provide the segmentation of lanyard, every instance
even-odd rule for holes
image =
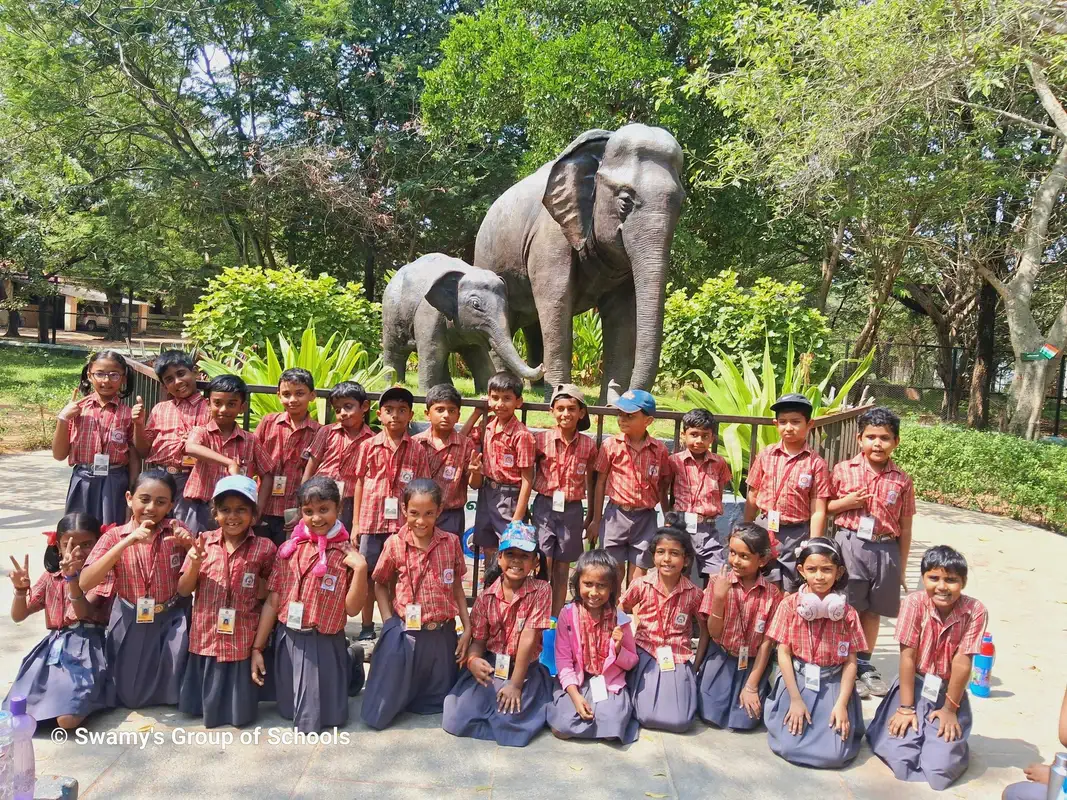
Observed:
[[[220,540],[219,544],[223,555],[223,565],[225,580],[225,598],[224,607],[229,608],[233,608],[231,601],[233,593],[233,577],[230,568],[230,554],[227,550],[226,545],[225,536],[220,534]],[[252,534],[246,531],[245,537],[241,541],[234,549],[233,556],[248,542]]]
[[[390,451],[389,440],[387,436],[382,448],[386,451],[386,459],[385,470],[388,489],[390,496],[396,496],[395,483],[399,469],[399,463],[402,458],[401,453],[401,449],[406,447],[410,440],[406,438],[402,439],[395,449]]]
[[[405,542],[405,557],[406,575],[409,585],[412,591],[412,603],[418,604],[419,592],[426,576],[432,571],[430,563],[432,552],[436,544],[435,540],[431,540],[429,547],[424,551]],[[425,554],[425,564],[419,575],[417,584],[414,580],[413,576],[414,570],[408,556],[409,550],[415,550],[417,554]]]
[[[704,489],[708,476],[707,472],[704,467],[709,464],[714,464],[711,454],[706,454],[703,461],[699,461],[694,458],[688,461],[696,465],[700,479],[695,492],[693,492],[693,484],[690,478],[688,465],[685,470],[686,481],[687,485],[690,489],[691,497],[690,501],[691,505],[695,504],[699,499],[704,497]]]
[[[802,460],[806,460],[810,461],[810,451],[804,451],[804,458],[800,458],[798,453],[796,457],[790,456],[790,463],[788,463],[782,475],[781,483],[778,482],[778,472],[776,468],[772,478],[773,510],[778,510],[778,501],[782,492],[789,484],[789,478],[793,472],[793,468],[798,466]]]
[[[433,445],[432,431],[425,439],[426,447],[428,452],[426,453],[431,472],[434,476],[438,476],[443,467],[452,466],[449,459],[449,454],[452,452],[454,443],[451,436],[443,442],[443,446],[439,449]],[[457,470],[457,477],[460,471],[461,470]],[[438,481],[439,485],[443,481]]]
[[[826,624],[832,621],[828,619],[823,619],[810,622],[806,622],[810,649],[810,661],[806,663],[815,663],[816,653],[815,638],[813,634],[813,627],[817,624],[821,622],[822,626],[820,630],[819,641],[822,641],[825,632]]]
[[[520,594],[526,586],[526,579],[523,583],[518,589],[514,590],[514,595],[511,603],[507,604],[501,616],[502,620],[503,631],[505,635],[505,648],[510,651],[511,647],[511,637],[512,633],[516,633],[516,651],[518,644],[518,637],[521,636],[522,631],[514,631],[515,625],[511,625],[512,631],[508,630],[508,622],[509,618],[517,622],[519,609],[526,594]],[[503,593],[504,586],[501,584],[501,593],[497,600],[498,609],[501,603],[506,603]]]
[[[143,542],[137,543],[137,548],[133,553],[135,565],[143,583],[145,597],[152,597],[151,589],[154,578],[159,546],[161,547],[164,530],[162,526],[156,531],[155,537],[148,547],[148,569],[145,571],[142,555],[146,549]],[[126,535],[131,535],[135,528]],[[131,521],[131,525],[139,524]]]
[[[317,543],[312,540],[311,544],[314,544],[316,548],[310,561],[306,569],[300,572],[296,586],[297,590],[295,597],[288,597],[287,604],[294,601],[301,602],[302,590],[303,582],[318,561]],[[328,542],[326,551],[328,557],[329,547]]]
[[[746,621],[746,609],[744,601],[746,597],[743,586],[739,579],[731,594],[734,600],[738,617],[742,641],[742,646],[748,646],[749,642],[748,637]],[[727,617],[729,612],[727,610]]]
[[[578,444],[576,436],[580,435],[576,432],[575,437],[570,444],[565,443],[561,435],[555,438],[555,446],[554,446],[556,474],[556,489],[564,491],[564,477],[569,462],[567,458],[568,449],[574,444],[574,452],[577,453],[578,449]],[[562,454],[559,450],[562,443],[563,449]]]
[[[92,433],[96,435],[98,447],[93,451],[99,453],[108,453],[112,433],[117,425],[118,417],[118,410],[109,413],[106,402],[103,406],[95,404],[96,393],[86,398],[97,412],[88,417]],[[101,422],[106,412],[111,418],[110,426],[105,431]],[[114,402],[117,406],[117,401],[107,401]]]

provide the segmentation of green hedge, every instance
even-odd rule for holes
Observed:
[[[927,426],[906,422],[902,424],[901,443],[893,458],[913,477],[917,495],[923,499],[1010,517],[1067,533],[1067,446],[1026,441],[1010,435],[977,431],[947,425]]]

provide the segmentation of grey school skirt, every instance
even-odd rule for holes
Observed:
[[[712,640],[708,645],[707,653],[698,673],[698,707],[701,718],[707,723],[732,730],[753,730],[763,722],[761,717],[751,718],[740,704],[741,691],[750,675],[756,659],[756,654],[750,655],[748,667],[743,671],[738,669],[738,659]],[[758,694],[762,707],[770,693],[769,668],[760,679],[758,686]]]
[[[444,730],[452,735],[495,741],[502,746],[526,746],[545,726],[548,707],[552,701],[552,679],[546,667],[537,660],[529,665],[521,695],[520,712],[504,714],[497,710],[497,693],[506,681],[493,677],[488,688],[479,684],[468,669],[464,671],[444,701],[442,724]],[[485,658],[491,664],[495,663],[495,655],[487,652]]]
[[[11,696],[24,696],[27,700],[27,712],[37,720],[48,720],[67,715],[83,717],[107,707],[105,695],[106,669],[105,628],[102,624],[78,623],[48,633],[23,660],[2,708],[8,711]]]
[[[178,702],[178,711],[195,716],[202,716],[205,728],[212,728],[224,725],[239,727],[250,724],[257,718],[260,689],[251,679],[251,658],[229,662],[220,662],[214,657],[189,653]]]
[[[902,738],[892,738],[887,730],[888,721],[895,713],[900,704],[899,678],[894,679],[886,696],[881,702],[869,727],[867,737],[872,750],[892,771],[900,781],[925,781],[935,790],[945,790],[965,772],[969,763],[969,746],[967,740],[971,731],[972,719],[968,692],[964,692],[957,714],[962,732],[961,738],[949,743],[938,736],[938,724],[927,721],[928,715],[944,706],[948,681],[943,681],[937,701],[932,702],[922,697],[922,679],[918,674],[915,678],[915,712],[919,722],[919,734],[908,728]]]
[[[680,733],[687,731],[692,725],[698,708],[698,686],[691,662],[677,663],[673,671],[662,672],[655,658],[640,646],[637,649],[639,664],[628,673],[627,680],[633,703],[635,717],[641,726]]]
[[[117,596],[114,601],[106,639],[106,651],[108,664],[107,701],[109,707],[141,708],[147,706],[177,704],[188,655],[188,600],[179,600],[172,606],[156,614],[152,623],[136,623],[136,606]]]
[[[277,709],[282,718],[292,720],[296,729],[304,734],[335,726],[342,727],[348,722],[348,698],[355,675],[344,632],[328,635],[312,630],[300,631],[278,624],[275,628],[275,651],[274,666]],[[362,686],[362,665],[359,665],[359,681]]]
[[[394,614],[384,625],[373,653],[361,710],[361,721],[378,731],[388,726],[398,714],[406,710],[418,714],[442,713],[445,698],[457,680],[458,669],[455,659],[457,640],[454,619],[434,630],[405,631],[403,617]]]
[[[623,744],[629,744],[637,740],[640,726],[635,717],[632,699],[626,687],[615,693],[609,692],[607,699],[594,704],[592,698],[588,676],[580,688],[581,694],[594,711],[594,720],[584,720],[578,714],[571,698],[563,688],[556,688],[553,694],[553,701],[547,708],[547,722],[551,729],[570,738],[591,739],[617,739]]]
[[[842,670],[840,666],[821,669],[819,691],[814,691],[805,687],[802,662],[794,660],[794,668],[801,696],[813,721],[796,737],[785,728],[785,718],[790,706],[790,697],[781,674],[777,678],[771,698],[765,706],[764,716],[770,748],[775,754],[792,763],[804,766],[832,769],[842,768],[858,755],[865,730],[860,699],[854,688],[847,705],[850,728],[849,735],[843,740],[838,732],[829,726],[832,709],[840,696]]]
[[[126,523],[128,511],[126,496],[129,486],[129,470],[127,465],[112,467],[106,476],[93,477],[91,465],[76,465],[73,469],[66,500],[65,513],[88,513],[100,521],[101,525],[115,524],[120,525]]]

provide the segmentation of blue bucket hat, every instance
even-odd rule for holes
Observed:
[[[502,534],[499,545],[499,550],[502,551],[513,548],[533,553],[537,548],[537,541],[535,529],[520,522],[513,521],[507,525]]]
[[[655,398],[648,392],[642,390],[632,389],[626,392],[612,404],[616,408],[626,413],[633,413],[640,411],[648,415],[653,415],[656,411],[656,405]]]

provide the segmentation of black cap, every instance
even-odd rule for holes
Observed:
[[[799,408],[806,409],[809,413],[813,410],[813,406],[810,400],[802,394],[796,393],[791,393],[781,397],[770,407],[772,411],[776,412],[786,410],[793,410]]]
[[[405,386],[393,386],[382,393],[379,399],[379,405],[382,405],[392,400],[401,400],[407,403],[412,408],[414,404],[414,396]]]

